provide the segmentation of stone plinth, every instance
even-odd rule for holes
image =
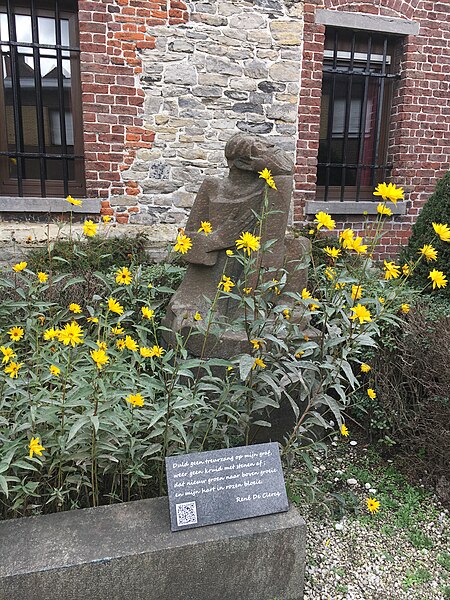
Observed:
[[[1,557],[0,566],[0,600],[22,600],[29,598],[52,600],[191,600],[282,600],[301,600],[303,596],[303,579],[305,555],[305,523],[295,508],[290,507],[289,512],[172,533],[170,527],[167,497],[117,505],[0,522]]]

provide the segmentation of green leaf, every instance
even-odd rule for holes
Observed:
[[[255,361],[254,357],[248,354],[244,354],[239,357],[239,363],[240,377],[242,381],[246,380],[253,366]]]
[[[79,430],[85,425],[90,422],[90,417],[86,416],[83,416],[77,420],[72,426],[69,433],[68,437],[67,442],[68,443],[74,438]]]
[[[4,476],[0,475],[0,487],[5,495],[7,499],[9,494],[8,488],[8,484],[7,481]]]

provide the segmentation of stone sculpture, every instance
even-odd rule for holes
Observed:
[[[192,248],[184,255],[189,267],[183,281],[169,304],[164,324],[173,333],[167,333],[167,341],[174,344],[176,331],[189,338],[188,347],[191,353],[197,356],[229,357],[239,352],[248,351],[248,342],[240,332],[228,331],[218,338],[211,336],[205,345],[204,335],[188,335],[192,331],[205,326],[194,319],[195,313],[205,316],[216,294],[223,272],[234,281],[239,280],[241,268],[238,262],[228,258],[226,250],[236,251],[236,241],[243,232],[253,232],[257,222],[256,215],[262,212],[266,183],[258,174],[265,168],[270,169],[277,189],[268,189],[268,213],[261,236],[261,245],[267,240],[276,240],[269,251],[258,255],[259,265],[265,273],[269,269],[271,279],[276,276],[276,270],[284,268],[290,273],[283,291],[300,291],[306,284],[306,269],[294,270],[295,265],[309,250],[309,241],[303,238],[286,239],[285,235],[289,214],[293,177],[293,162],[287,153],[262,137],[248,134],[236,134],[226,143],[225,154],[229,169],[228,177],[206,177],[196,196],[184,233],[192,240]],[[239,304],[230,298],[223,298],[216,303],[216,314],[230,320],[234,319]],[[208,235],[199,230],[203,220],[212,224],[212,232]],[[252,287],[252,281],[248,281],[247,286]]]

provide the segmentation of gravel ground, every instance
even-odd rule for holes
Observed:
[[[305,587],[305,600],[433,600],[450,599],[450,514],[432,493],[419,486],[410,485],[396,470],[392,461],[383,462],[360,443],[336,440],[329,455],[314,463],[318,487],[340,495],[348,504],[345,515],[338,520],[300,502],[299,507],[308,527]],[[365,501],[369,496],[381,502],[378,514],[370,514]]]

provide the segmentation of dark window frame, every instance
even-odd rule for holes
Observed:
[[[360,201],[373,200],[373,188],[376,184],[389,178],[393,166],[388,160],[391,113],[395,82],[400,78],[399,69],[402,37],[379,32],[359,31],[337,27],[327,26],[326,33],[322,83],[321,132],[326,128],[326,137],[319,136],[316,201]],[[344,108],[341,114],[343,129],[338,135],[333,131],[336,121],[334,114],[337,86],[344,90]],[[376,106],[370,105],[374,117],[373,131],[369,128],[369,138],[366,142],[369,94],[376,98]],[[352,133],[350,127],[352,104],[358,106],[355,100],[359,100],[357,121],[358,134]],[[363,86],[360,98],[354,96],[355,85]],[[340,160],[333,160],[333,144],[337,150]],[[353,161],[349,159],[350,149],[349,139],[353,144]],[[365,160],[368,153],[373,155],[370,162]],[[325,104],[328,97],[328,105],[325,111]]]
[[[20,0],[14,3],[10,0],[0,0],[0,11],[7,14],[9,34],[9,40],[1,40],[0,47],[9,46],[11,77],[11,83],[15,100],[13,108],[14,112],[15,150],[8,149],[7,126],[0,126],[0,197],[48,197],[85,196],[85,190],[83,139],[78,18],[74,3],[69,0]],[[50,58],[56,57],[56,74],[58,90],[59,133],[61,137],[61,153],[46,152],[43,125],[42,82],[40,71],[40,59],[46,50],[55,52]],[[34,70],[34,82],[36,94],[36,128],[38,140],[38,153],[24,152],[20,75],[18,71],[19,47],[29,47],[32,51]],[[63,60],[70,60],[71,77],[70,82],[71,104],[73,131],[73,152],[69,151],[66,135],[66,112],[64,104],[64,84],[62,72]],[[37,37],[38,17],[50,17],[56,20],[55,33],[56,37],[55,44],[48,45],[39,43]],[[15,27],[15,20],[9,17],[16,14],[31,16],[32,27],[32,43],[18,42]],[[40,179],[24,179],[23,174],[24,158],[38,158],[40,167]],[[62,179],[46,179],[46,163],[48,159],[61,161]],[[6,112],[3,83],[3,60],[0,64],[0,122],[6,123]],[[60,20],[68,20],[69,46],[63,46],[61,38],[62,32]],[[11,178],[8,161],[14,160],[17,167],[17,177]],[[73,161],[73,178],[69,180],[69,161]]]

